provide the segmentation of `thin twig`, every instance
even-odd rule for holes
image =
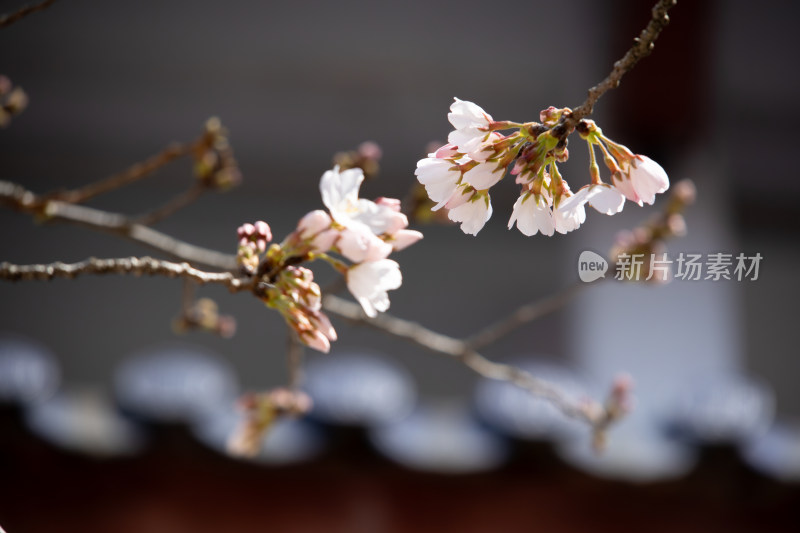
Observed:
[[[96,275],[115,274],[139,276],[143,275],[177,277],[193,280],[202,284],[212,283],[225,285],[233,292],[252,289],[252,280],[248,278],[240,278],[229,272],[208,272],[197,269],[186,263],[178,263],[147,257],[127,257],[106,259],[90,258],[80,262],[70,264],[59,262],[48,264],[18,265],[6,262],[0,263],[0,279],[12,281],[31,280],[51,280],[57,278],[71,279],[81,275],[89,274]]]
[[[296,389],[301,386],[304,376],[302,365],[304,348],[297,335],[291,328],[287,328],[287,364],[289,372],[289,388]]]
[[[195,302],[195,296],[196,288],[194,282],[189,278],[184,278],[183,283],[183,287],[181,301],[181,316],[186,317],[190,315]]]
[[[478,350],[497,341],[523,325],[534,321],[562,308],[574,298],[586,284],[582,283],[577,283],[556,294],[521,306],[514,310],[510,314],[483,328],[465,340],[466,345],[471,349]]]
[[[196,201],[208,190],[208,186],[202,182],[197,182],[190,188],[179,194],[163,205],[147,213],[136,218],[136,223],[148,226],[153,224],[170,216],[176,212],[190,205]]]
[[[57,0],[45,0],[39,3],[24,6],[16,11],[5,15],[0,16],[0,28],[9,26],[14,23],[31,14],[46,9]]]
[[[69,203],[82,203],[92,198],[138,181],[152,174],[157,170],[174,160],[189,154],[200,144],[205,141],[205,135],[190,144],[172,144],[161,152],[141,162],[135,164],[121,172],[99,181],[91,183],[77,189],[59,192],[47,195],[47,199],[54,199]]]
[[[359,305],[336,296],[326,295],[323,299],[323,308],[328,312],[352,322],[369,326],[438,354],[454,358],[482,376],[511,383],[538,397],[548,400],[566,416],[585,422],[597,430],[604,430],[608,414],[599,404],[577,403],[569,399],[555,386],[534,376],[528,372],[511,365],[491,361],[470,347],[468,342],[435,332],[417,323],[402,319],[386,314],[381,314],[374,318],[367,317]]]
[[[162,252],[172,257],[195,264],[223,270],[233,270],[237,268],[235,256],[190,244],[143,225],[134,223],[123,215],[55,200],[48,200],[17,184],[0,180],[0,203],[4,203],[17,210],[33,214],[49,221],[62,221],[80,225],[122,237]]]
[[[592,114],[594,106],[601,96],[611,89],[618,87],[621,79],[628,72],[642,59],[650,54],[654,48],[654,44],[660,33],[669,23],[668,11],[677,4],[677,0],[659,0],[652,9],[652,15],[647,25],[642,31],[638,37],[634,39],[634,43],[621,59],[615,62],[613,68],[606,78],[589,90],[585,101],[562,120],[554,129],[554,134],[563,139],[571,133],[580,121]]]

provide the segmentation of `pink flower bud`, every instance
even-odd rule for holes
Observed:
[[[249,223],[245,223],[237,229],[237,233],[239,237],[248,237],[252,235],[255,231],[254,225]]]
[[[311,241],[312,251],[320,253],[324,253],[331,249],[336,241],[339,237],[340,233],[338,230],[330,229],[318,233]]]
[[[316,329],[311,330],[300,333],[300,338],[304,344],[314,349],[327,354],[330,350],[330,340],[322,332]]]
[[[322,333],[325,337],[331,341],[336,341],[338,337],[336,332],[327,316],[324,313],[318,312],[310,319],[318,331]]]
[[[311,237],[330,227],[332,222],[330,215],[326,212],[322,210],[314,210],[305,215],[298,223],[297,229],[300,233],[301,238],[306,239]]]
[[[382,156],[382,151],[380,147],[377,143],[371,141],[367,141],[358,146],[358,154],[367,159],[376,160],[380,160]]]
[[[400,251],[422,239],[423,235],[421,232],[413,230],[401,229],[392,235],[391,243],[394,251]]]
[[[441,147],[436,150],[431,157],[439,159],[445,159],[450,158],[455,156],[457,152],[457,146],[452,143],[448,143]]]
[[[399,212],[401,207],[401,202],[399,199],[380,197],[375,200],[376,204],[387,207],[395,211]]]
[[[270,227],[266,222],[262,221],[257,221],[254,225],[254,229],[257,235],[262,238],[267,242],[272,241],[272,235]]]

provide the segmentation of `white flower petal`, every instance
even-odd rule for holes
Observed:
[[[457,146],[459,152],[464,153],[473,151],[485,140],[488,134],[484,131],[479,130],[475,128],[468,128],[460,130],[454,130],[449,133],[448,138],[449,143]]]
[[[564,234],[577,229],[585,220],[586,215],[584,205],[585,201],[581,198],[568,202],[572,197],[563,200],[557,208],[553,210],[554,225],[557,232]]]
[[[508,228],[511,229],[515,222],[520,232],[527,236],[532,236],[539,232],[548,236],[552,236],[554,232],[554,222],[551,211],[542,196],[523,194],[517,200],[514,206],[511,217],[508,224]]]
[[[478,190],[488,189],[497,183],[505,175],[505,168],[501,167],[499,169],[497,164],[492,161],[487,163],[480,163],[468,171],[464,173],[464,181],[468,183]]]
[[[454,97],[454,102],[450,107],[450,112],[448,115],[448,119],[455,129],[487,127],[492,118],[480,106],[468,101],[463,101]]]
[[[348,217],[349,213],[357,209],[358,191],[364,179],[363,171],[359,168],[353,168],[340,172],[338,165],[332,170],[326,171],[323,175],[320,182],[320,191],[324,205],[328,208],[335,221],[342,223]]]
[[[353,266],[348,270],[347,279],[348,289],[359,302],[367,315],[374,318],[378,311],[386,311],[390,304],[387,291],[399,288],[402,283],[402,276],[398,264],[394,261],[387,259],[376,261],[365,262]]]
[[[619,190],[606,184],[595,184],[589,186],[585,199],[594,209],[603,214],[609,215],[613,215],[620,212],[624,208],[625,196]]]
[[[657,163],[646,156],[636,155],[632,161],[629,171],[630,180],[636,193],[641,199],[642,202],[652,205],[654,203],[656,194],[665,192],[669,187],[669,180],[667,175],[663,168]]]
[[[636,203],[640,206],[642,206],[642,201],[634,188],[630,178],[627,174],[619,172],[612,175],[612,185],[616,188],[630,201]]]
[[[476,235],[481,230],[492,214],[492,208],[489,196],[486,194],[474,194],[469,200],[451,209],[448,213],[448,217],[455,222],[460,222],[462,231],[467,234]]]
[[[336,245],[343,256],[352,261],[357,263],[365,261],[373,261],[386,258],[392,252],[392,246],[376,236],[368,227],[359,224],[353,223],[341,232],[339,238],[336,242]]]
[[[357,212],[351,216],[351,220],[359,222],[370,228],[375,235],[380,235],[385,233],[392,234],[408,225],[407,217],[402,213],[393,209],[389,206],[385,205],[381,205],[366,199],[359,199],[357,203]]]

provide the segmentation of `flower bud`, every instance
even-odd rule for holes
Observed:
[[[421,232],[413,230],[401,229],[392,235],[390,242],[394,251],[400,251],[422,239],[423,235]]]
[[[310,238],[328,228],[331,226],[332,220],[328,213],[322,210],[314,210],[305,215],[298,223],[297,229],[300,233],[300,237],[304,239]]]

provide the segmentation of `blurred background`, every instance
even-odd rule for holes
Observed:
[[[800,193],[795,154],[800,73],[792,67],[798,50],[791,38],[799,11],[791,2],[679,2],[654,52],[599,101],[594,118],[609,137],[659,161],[674,181],[691,178],[699,196],[686,215],[689,235],[669,243],[670,252],[762,255],[758,281],[676,281],[662,288],[605,284],[589,287],[566,308],[515,332],[484,350],[491,359],[515,361],[554,379],[576,395],[602,397],[615,374],[628,371],[636,384],[636,411],[612,433],[606,456],[592,456],[585,431],[514,391],[481,381],[460,364],[362,328],[335,321],[340,338],[329,356],[309,355],[307,389],[317,403],[310,419],[277,428],[256,464],[233,461],[218,453],[236,420],[230,404],[241,390],[263,390],[286,383],[285,328],[280,317],[255,300],[212,287],[200,290],[238,320],[238,335],[228,340],[197,332],[175,337],[170,324],[180,310],[181,282],[167,279],[101,278],[0,284],[0,525],[14,531],[256,531],[267,527],[288,531],[429,531],[456,524],[459,530],[659,530],[792,531],[800,481],[800,360],[797,347],[797,203]],[[444,141],[450,128],[445,115],[454,96],[476,102],[498,119],[531,121],[548,105],[577,107],[649,20],[651,3],[633,0],[548,2],[308,2],[198,1],[105,3],[65,0],[0,32],[0,71],[27,92],[30,106],[0,133],[0,177],[41,192],[78,186],[108,176],[160,151],[171,142],[191,142],[208,118],[216,115],[227,129],[244,181],[231,192],[209,195],[155,228],[196,244],[234,253],[237,226],[263,218],[280,240],[308,210],[321,208],[317,182],[336,154],[371,139],[383,148],[380,175],[362,188],[363,197],[404,197],[415,182],[413,171],[430,141]],[[466,335],[524,303],[575,283],[580,250],[608,251],[618,231],[633,228],[659,209],[632,206],[613,218],[590,212],[583,228],[565,236],[527,238],[505,227],[519,189],[507,182],[492,190],[494,216],[476,238],[449,226],[419,226],[426,239],[397,255],[405,284],[390,294],[392,313],[454,336]],[[5,208],[0,211],[0,261],[32,263],[153,254],[134,244],[72,226],[39,224]],[[135,215],[161,204],[193,183],[191,163],[186,158],[163,168],[155,176],[87,204]],[[574,188],[588,181],[586,151],[576,137],[563,172]],[[314,270],[322,285],[334,278],[324,265]],[[0,14],[19,8],[17,1],[0,0]]]

